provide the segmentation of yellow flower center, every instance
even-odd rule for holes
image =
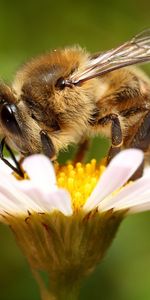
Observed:
[[[57,180],[57,183],[59,187],[67,189],[71,195],[72,203],[74,210],[77,210],[82,207],[93,190],[98,180],[104,171],[106,167],[105,168],[104,162],[97,164],[96,160],[92,159],[90,163],[84,164],[79,162],[74,165],[73,164],[69,162],[68,164],[62,166],[57,163],[55,164],[55,168]]]

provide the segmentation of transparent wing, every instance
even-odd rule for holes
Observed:
[[[78,71],[71,76],[70,81],[75,84],[78,84],[82,82],[98,76],[100,76],[111,71],[127,66],[146,62],[146,61],[150,61],[150,29],[149,29],[142,32],[134,37],[129,41],[125,43],[114,49],[112,49],[108,51],[101,54],[95,58],[89,60],[89,61],[85,67],[82,71]]]

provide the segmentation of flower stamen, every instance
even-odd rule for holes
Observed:
[[[97,163],[95,159],[92,159],[90,163],[84,164],[80,162],[79,162],[74,165],[70,162],[66,165],[62,166],[57,163],[56,167],[55,167],[57,182],[58,186],[60,187],[68,190],[71,196],[73,209],[76,211],[80,209],[85,203],[91,193],[95,187],[100,177],[105,170],[106,168],[104,164],[98,163]]]

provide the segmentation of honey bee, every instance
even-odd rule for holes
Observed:
[[[92,55],[77,46],[56,50],[34,59],[24,65],[17,73],[11,88],[4,83],[0,83],[0,133],[2,137],[0,148],[0,158],[14,170],[21,175],[21,170],[10,148],[16,149],[24,156],[34,153],[43,153],[48,156],[51,160],[55,159],[60,150],[66,148],[69,144],[78,143],[92,135],[101,134],[111,139],[111,145],[107,159],[108,163],[121,149],[132,147],[139,148],[148,154],[150,147],[150,79],[141,71],[131,66],[136,64],[143,63],[150,60],[150,30],[147,30],[134,37],[129,41],[116,48],[105,52]],[[15,167],[9,163],[3,155],[3,150],[5,144],[15,163]]]

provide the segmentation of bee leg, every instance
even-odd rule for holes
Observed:
[[[150,112],[148,112],[144,118],[142,123],[134,137],[129,146],[131,148],[136,148],[140,149],[145,152],[147,151],[150,145]],[[131,179],[134,180],[139,178],[142,176],[144,167],[144,159],[143,161],[137,170],[134,174]]]
[[[11,149],[5,142],[5,138],[3,138],[0,144],[0,159],[8,166],[16,173],[21,177],[25,178],[24,177],[24,173],[15,157],[15,156]],[[3,154],[4,146],[5,146],[10,155],[12,159],[15,164],[15,166],[12,165],[8,160],[4,158]]]
[[[120,152],[123,143],[122,132],[121,127],[119,119],[117,115],[114,114],[109,116],[109,121],[111,121],[111,143],[112,143],[108,153],[107,160],[107,165],[111,161],[114,156]]]
[[[133,175],[130,177],[130,180],[133,181],[138,179],[142,177],[144,168],[144,158],[142,162],[140,165]]]
[[[79,145],[76,155],[75,153],[74,163],[77,164],[75,163],[79,162],[83,161],[85,154],[87,151],[89,147],[89,140],[87,139],[82,140],[79,144]]]
[[[144,152],[147,151],[150,145],[150,112],[148,112],[143,119],[142,123],[138,130],[134,136],[134,137],[129,146],[129,147],[133,148],[137,148],[143,150]]]
[[[56,159],[55,158],[55,154],[56,155],[54,146],[51,139],[48,135],[46,131],[42,130],[41,130],[40,134],[41,138],[43,153],[52,160]]]

